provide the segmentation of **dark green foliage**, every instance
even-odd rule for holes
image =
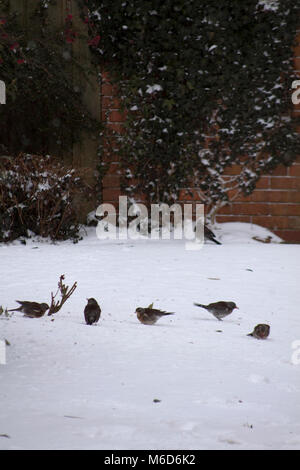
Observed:
[[[113,81],[118,84],[124,107],[128,110],[125,133],[118,138],[119,153],[125,174],[130,177],[122,182],[130,195],[145,193],[149,202],[177,200],[180,188],[191,186],[191,181],[200,190],[202,199],[213,204],[221,204],[229,200],[228,189],[235,189],[249,195],[260,176],[280,164],[291,165],[300,150],[300,136],[295,130],[296,120],[291,120],[291,84],[294,79],[292,49],[299,20],[300,3],[294,0],[263,1],[255,0],[166,0],[162,2],[157,0],[79,0],[84,16],[88,16],[91,34],[100,36],[100,42],[91,49],[110,72]],[[224,170],[233,164],[242,165],[240,176],[223,179]],[[111,140],[117,136],[107,135]],[[270,3],[271,8],[262,4]],[[218,138],[210,138],[218,134]]]
[[[73,142],[79,139],[82,131],[94,131],[99,129],[99,125],[92,119],[82,101],[82,90],[74,85],[73,74],[75,68],[81,66],[73,61],[71,44],[75,38],[70,28],[68,17],[62,30],[56,30],[49,20],[44,0],[36,2],[37,8],[28,22],[27,27],[23,29],[22,18],[8,12],[7,1],[0,0],[0,79],[5,82],[7,91],[7,104],[0,107],[0,153],[16,154],[22,151],[41,154],[50,153],[58,155],[71,147]]]

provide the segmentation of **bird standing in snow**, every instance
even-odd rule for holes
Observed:
[[[207,310],[211,313],[220,321],[225,317],[232,313],[233,310],[238,308],[234,302],[223,301],[219,301],[219,302],[212,303],[208,305],[198,304],[200,303],[194,303],[194,305],[203,308]]]
[[[137,308],[135,312],[137,315],[138,320],[142,323],[146,325],[152,325],[156,323],[161,317],[174,314],[174,312],[168,312],[162,311],[158,309],[153,309],[153,303],[146,308],[140,308],[142,307]]]
[[[218,245],[222,245],[221,244],[217,239],[216,241],[216,237],[213,231],[206,226],[208,225],[203,225],[201,221],[199,219],[197,222],[196,220],[196,225],[194,229],[195,232],[197,227],[199,229],[203,228],[204,236],[205,239],[212,241],[216,244]]]
[[[91,325],[98,322],[100,318],[101,313],[101,309],[97,302],[94,298],[86,299],[89,301],[88,302],[84,310],[84,314],[85,320],[87,325]]]
[[[251,336],[257,339],[265,339],[269,336],[270,330],[270,326],[267,324],[260,324],[256,325],[252,333],[250,333],[246,336]]]
[[[45,303],[40,303],[28,301],[20,301],[16,300],[16,302],[20,304],[20,307],[14,309],[8,310],[11,311],[18,311],[23,312],[25,317],[26,316],[32,318],[38,318],[42,317],[49,308],[49,305]]]
[[[204,237],[209,240],[213,241],[215,244],[220,245],[222,244],[217,240],[216,239],[215,235],[205,224],[204,226]]]

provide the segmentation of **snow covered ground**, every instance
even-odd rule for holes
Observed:
[[[52,244],[32,241],[27,244],[0,245],[0,305],[11,308],[15,306],[15,299],[49,302],[51,291],[55,291],[60,274],[65,274],[68,286],[78,281],[78,288],[53,321],[47,316],[40,319],[27,319],[17,312],[9,319],[0,316],[0,340],[6,338],[11,344],[6,348],[8,364],[0,366],[0,449],[300,449],[300,353],[295,348],[300,337],[299,246],[274,243],[266,244],[252,240],[253,234],[265,238],[268,234],[264,229],[238,224],[224,224],[216,234],[224,245],[218,246],[208,242],[200,251],[187,251],[183,241],[98,241],[93,228],[84,240],[75,245],[71,243]],[[208,303],[220,300],[233,300],[240,307],[221,323],[204,310],[193,306],[193,301]],[[154,307],[176,312],[175,316],[163,318],[154,326],[145,326],[139,323],[134,313],[136,306],[146,306],[154,301]],[[98,326],[88,326],[84,324],[83,311],[87,297],[95,297],[101,305],[102,315]],[[270,337],[263,342],[246,336],[256,324],[264,322],[271,324]]]

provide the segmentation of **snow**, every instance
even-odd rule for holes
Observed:
[[[186,251],[184,241],[118,240],[99,241],[94,228],[89,228],[87,236],[77,244],[66,242],[56,244],[33,240],[24,245],[17,242],[10,245],[0,245],[1,269],[0,306],[14,308],[16,299],[50,302],[50,291],[55,291],[60,274],[65,274],[65,283],[70,286],[77,280],[78,288],[61,310],[53,318],[27,319],[17,312],[10,318],[0,317],[0,340],[6,338],[11,344],[6,347],[7,365],[0,365],[0,449],[300,449],[300,359],[299,350],[300,346],[299,287],[299,245],[255,242],[253,236],[263,239],[273,235],[265,229],[247,224],[230,223],[217,226],[214,232],[223,245],[219,247],[209,242],[199,251]],[[193,306],[193,301],[207,303],[219,300],[233,300],[240,307],[221,323],[204,310]],[[137,306],[148,306],[152,301],[157,308],[174,311],[176,315],[160,320],[154,327],[140,324],[133,313]],[[95,297],[101,305],[102,315],[98,326],[87,326],[84,322],[83,311],[87,297]],[[272,326],[270,336],[265,342],[246,336],[257,323],[268,323]]]
[[[150,86],[152,85],[147,85],[146,93],[151,94],[155,92],[161,91],[162,90],[162,86],[158,84],[153,84],[155,85]]]
[[[259,6],[263,6],[265,11],[274,11],[274,12],[278,10],[279,6],[279,1],[277,0],[259,0],[258,5]]]

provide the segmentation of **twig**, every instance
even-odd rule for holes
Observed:
[[[70,289],[69,290],[69,286],[66,286],[63,282],[65,278],[65,276],[61,274],[58,284],[58,288],[55,294],[55,296],[51,291],[51,302],[48,314],[48,316],[50,316],[56,313],[60,310],[63,305],[69,298],[73,293],[77,287],[77,283],[76,281]],[[55,301],[55,299],[59,292],[60,292],[61,296],[61,300]]]

